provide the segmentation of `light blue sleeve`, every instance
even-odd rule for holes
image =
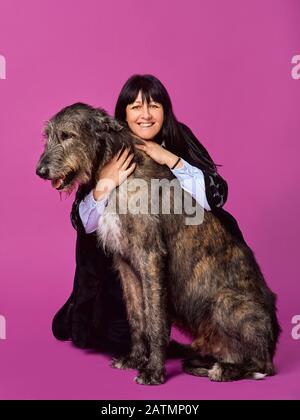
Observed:
[[[186,191],[192,195],[192,196],[198,203],[202,207],[206,210],[210,211],[211,209],[208,203],[206,195],[204,175],[202,171],[198,168],[191,165],[183,159],[181,157],[181,162],[183,162],[183,168],[171,169],[172,172],[176,177],[180,183],[181,187]]]
[[[95,200],[93,196],[93,191],[89,191],[91,192],[80,202],[79,207],[79,214],[86,233],[90,233],[95,232],[98,226],[99,218],[101,217],[108,202],[107,196],[100,200]]]

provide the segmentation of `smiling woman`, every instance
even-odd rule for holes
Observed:
[[[128,351],[131,341],[129,326],[120,283],[114,270],[112,262],[97,245],[97,226],[107,203],[106,194],[96,188],[104,178],[121,182],[135,170],[131,152],[125,149],[102,167],[97,179],[92,184],[81,182],[72,208],[71,219],[73,226],[77,231],[76,260],[76,268],[73,291],[67,301],[54,317],[53,324],[53,332],[56,338],[63,340],[71,338],[74,344],[80,347],[89,347],[94,345],[109,348],[115,353]],[[208,211],[212,211],[239,240],[244,239],[234,218],[222,208],[227,199],[227,182],[217,173],[217,168],[209,154],[187,126],[176,119],[168,92],[161,82],[153,75],[133,75],[124,85],[119,95],[115,109],[115,121],[130,129],[131,133],[143,140],[144,144],[135,146],[161,165],[167,165],[180,182],[181,186],[193,196],[199,204]],[[194,189],[186,185],[198,187]],[[73,144],[75,150],[76,138]],[[119,130],[116,126],[112,130]]]

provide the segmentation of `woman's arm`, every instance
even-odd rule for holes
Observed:
[[[208,201],[206,191],[205,177],[203,172],[198,168],[191,165],[183,159],[181,157],[180,161],[181,165],[177,164],[175,169],[171,169],[172,172],[176,177],[179,181],[182,188],[186,191],[191,194],[193,198],[197,201],[200,206],[209,211],[211,208]]]
[[[135,147],[145,152],[154,160],[158,163],[167,165],[172,172],[179,179],[182,188],[189,192],[204,209],[209,210],[223,206],[227,198],[228,189],[226,181],[217,173],[216,168],[205,148],[196,140],[192,137],[193,143],[189,143],[195,148],[192,155],[196,163],[191,164],[181,156],[171,152],[164,147],[152,141],[148,141],[141,145],[135,145]],[[196,150],[196,141],[200,150]],[[182,157],[178,162],[179,156]]]
[[[181,158],[180,162],[184,162],[182,167],[171,170],[180,182],[182,188],[189,192],[202,207],[208,211],[213,209],[222,207],[226,202],[228,195],[228,187],[226,181],[216,172],[211,172],[206,170],[202,170],[195,166],[193,166]]]
[[[207,200],[205,192],[205,184],[203,172],[199,169],[194,167],[181,159],[183,163],[183,168],[171,170],[179,181],[182,188],[192,195],[199,204],[207,210],[211,210]],[[100,217],[101,217],[108,202],[107,196],[99,200],[95,200],[92,189],[79,204],[78,209],[79,215],[84,229],[87,234],[91,233],[97,230]]]
[[[132,153],[129,154],[129,149],[125,148],[120,150],[110,161],[103,166],[97,178],[97,184],[95,188],[89,190],[89,193],[84,195],[78,196],[73,205],[71,216],[72,223],[75,228],[74,224],[78,226],[78,218],[80,218],[80,223],[88,234],[96,231],[101,216],[108,202],[108,198],[112,190],[119,185],[134,171],[136,164],[132,161],[134,154]],[[76,217],[78,213],[80,217]],[[74,218],[75,223],[72,222]]]
[[[180,159],[181,164],[176,165],[176,169],[171,170],[172,172],[180,182],[182,188],[192,195],[199,204],[205,209],[209,211],[214,207],[219,207],[223,205],[224,196],[216,185],[220,185],[219,175],[206,175],[198,168],[191,165],[182,159]],[[93,233],[97,228],[99,220],[103,213],[108,201],[105,197],[96,201],[93,195],[93,190],[79,203],[79,214],[86,233]],[[208,197],[206,190],[210,192]]]
[[[221,208],[226,202],[228,195],[228,187],[226,181],[217,173],[217,166],[204,146],[199,141],[189,127],[182,123],[179,123],[181,132],[178,141],[173,147],[181,157],[197,168],[201,169],[204,175],[207,200],[211,209]]]
[[[202,207],[208,211],[213,209],[222,207],[226,202],[228,194],[228,189],[226,181],[216,172],[211,172],[199,169],[198,167],[193,166],[181,158],[180,162],[184,163],[181,167],[171,170],[180,182],[182,188],[189,192]]]
[[[71,222],[74,229],[78,231],[80,230],[84,230],[81,219],[79,213],[79,207],[80,203],[91,189],[91,186],[79,186],[78,190],[77,190],[74,202],[73,202],[71,211],[70,216]]]
[[[108,197],[101,198],[100,200],[95,200],[93,194],[93,190],[91,190],[89,194],[79,203],[79,207],[78,209],[80,217],[82,223],[86,233],[88,234],[96,231],[99,221],[100,217],[101,217],[108,202]]]
[[[138,146],[143,150],[149,154],[155,160],[162,164],[167,164],[172,172],[180,182],[182,188],[192,195],[201,206],[208,211],[213,209],[222,207],[226,202],[228,194],[228,189],[226,181],[215,171],[206,169],[201,170],[197,167],[190,164],[182,158],[177,162],[178,156],[168,151],[155,143],[148,141],[146,146]],[[93,194],[92,190],[83,200],[78,203],[78,209],[81,221],[86,233],[93,233],[97,228],[99,219],[103,213],[109,199],[98,193]]]

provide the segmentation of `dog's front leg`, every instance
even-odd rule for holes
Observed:
[[[149,356],[147,365],[139,369],[139,373],[135,380],[138,384],[153,385],[162,384],[165,380],[165,363],[167,347],[169,342],[170,326],[168,321],[167,310],[166,292],[164,285],[164,260],[162,255],[156,249],[146,252],[139,253],[139,258],[137,262],[139,274],[142,280],[144,305],[145,311],[145,329],[149,343]]]
[[[124,260],[120,255],[114,255],[114,265],[119,273],[122,285],[127,311],[130,326],[132,346],[131,351],[127,356],[117,358],[112,360],[112,367],[123,369],[140,369],[147,363],[148,353],[147,339],[145,332],[145,311],[143,297],[142,285],[141,281],[137,276],[129,262]]]

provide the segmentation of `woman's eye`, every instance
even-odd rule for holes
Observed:
[[[132,109],[135,110],[140,108],[140,106],[136,105],[137,106],[133,106]]]
[[[158,105],[154,104],[153,104],[151,105],[150,106],[150,107],[155,109],[159,108]]]

